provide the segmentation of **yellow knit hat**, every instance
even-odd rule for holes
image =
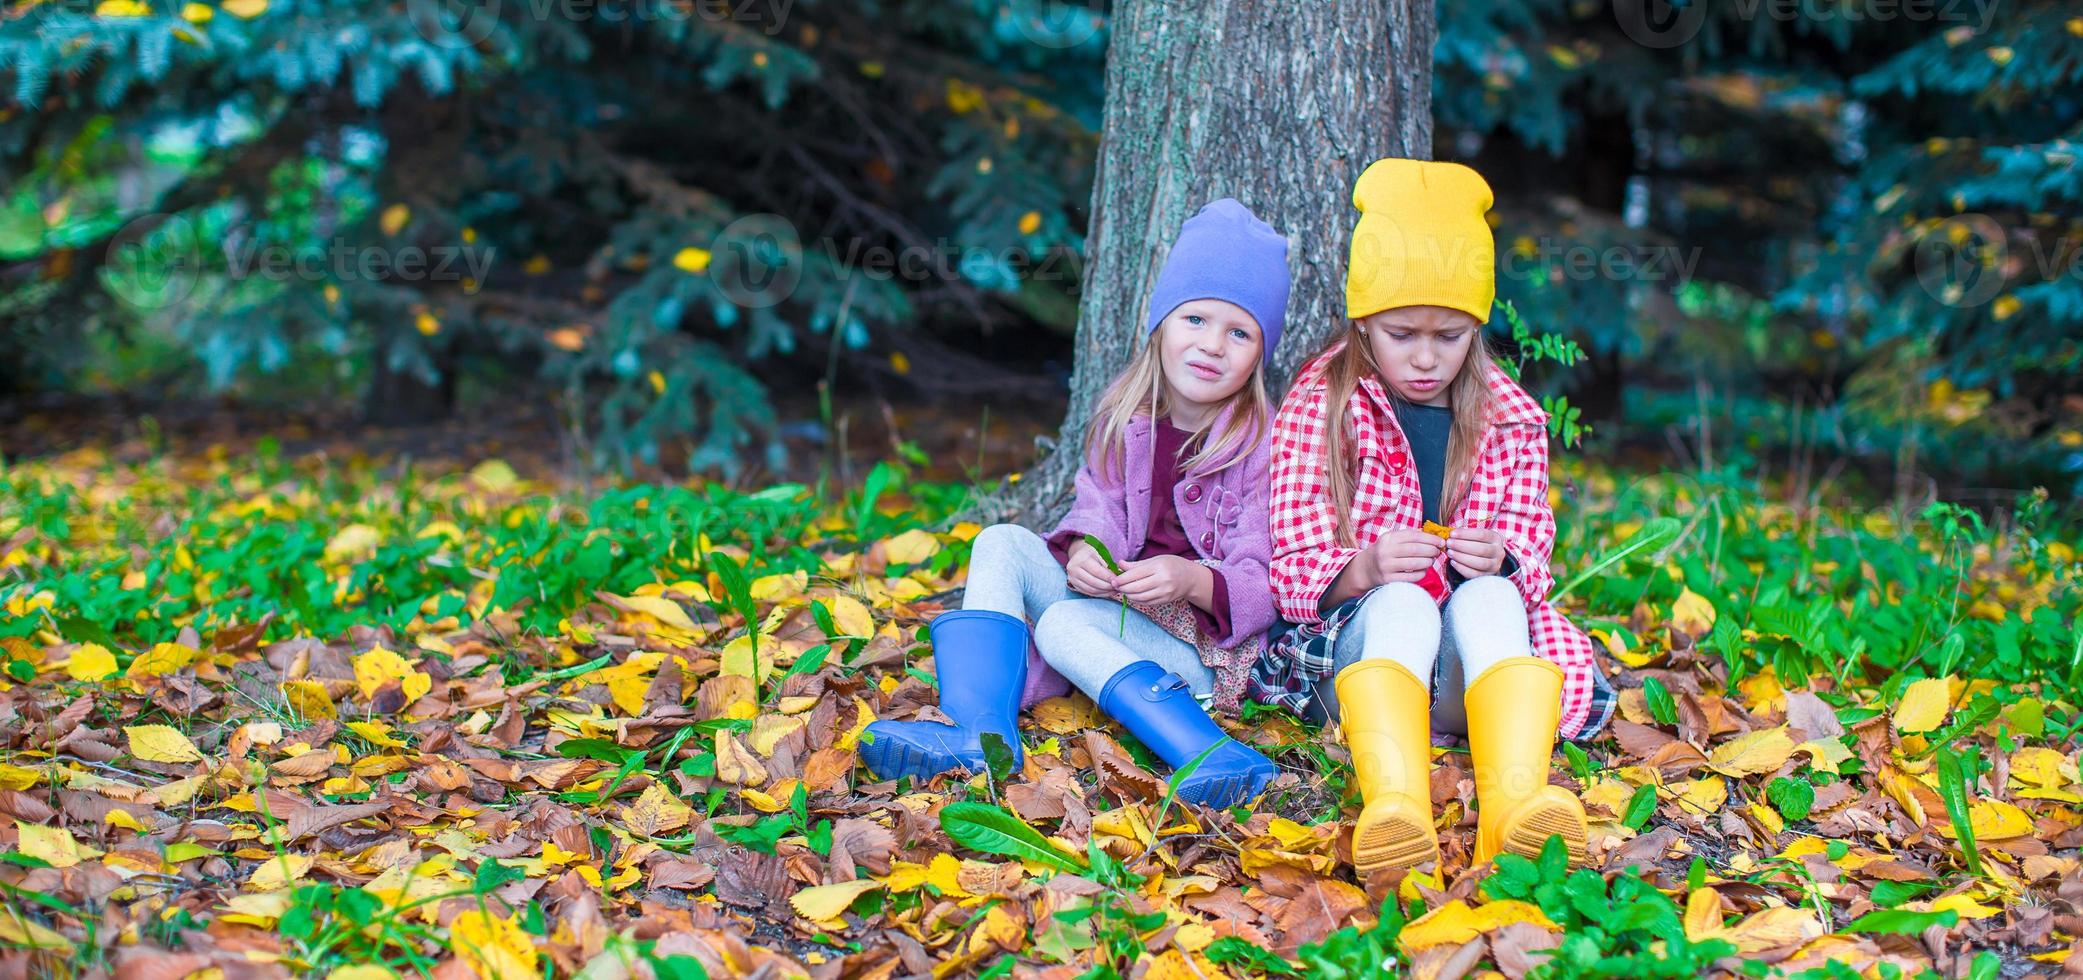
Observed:
[[[1387,158],[1372,163],[1354,185],[1353,205],[1362,212],[1353,236],[1347,282],[1347,316],[1357,319],[1391,308],[1430,305],[1460,310],[1487,324],[1495,295],[1494,236],[1485,216],[1493,201],[1492,189],[1478,172],[1456,163]]]

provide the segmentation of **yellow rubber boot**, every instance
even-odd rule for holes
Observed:
[[[1588,833],[1586,814],[1580,801],[1565,789],[1549,784],[1563,676],[1560,666],[1540,657],[1523,656],[1502,660],[1487,669],[1466,686],[1467,728],[1478,800],[1478,826],[1474,859],[1478,864],[1506,851],[1535,859],[1550,836],[1560,834],[1568,848],[1572,864],[1583,864]]]
[[[1355,864],[1362,881],[1379,868],[1414,867],[1437,860],[1439,852],[1430,799],[1430,693],[1427,685],[1400,663],[1378,659],[1360,661],[1338,672],[1335,682],[1343,733],[1353,758],[1356,782],[1365,805],[1354,832]]]

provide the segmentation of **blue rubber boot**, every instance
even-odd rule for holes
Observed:
[[[985,731],[998,733],[1012,749],[1015,769],[1021,765],[1022,753],[1017,733],[1018,708],[1025,679],[1030,630],[1021,619],[1002,613],[984,610],[962,610],[943,613],[929,625],[941,697],[940,708],[955,724],[921,721],[880,721],[870,724],[858,751],[871,770],[883,780],[909,776],[918,781],[957,768],[980,774],[988,769],[980,737]]]
[[[1119,722],[1176,770],[1216,746],[1198,768],[1177,787],[1178,799],[1221,809],[1255,798],[1278,773],[1277,765],[1257,751],[1226,736],[1197,702],[1183,679],[1152,661],[1141,661],[1119,670],[1104,686],[1099,703],[1104,712]]]

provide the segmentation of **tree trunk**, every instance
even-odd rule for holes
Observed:
[[[1122,0],[1116,3],[1107,62],[1106,107],[1095,177],[1069,409],[1053,452],[1017,484],[1013,499],[980,509],[1035,524],[1051,522],[1066,510],[1092,407],[1105,386],[1125,366],[1142,337],[1147,296],[1180,224],[1209,200],[1234,196],[1290,239],[1294,283],[1283,339],[1274,359],[1272,394],[1279,398],[1292,374],[1342,325],[1345,260],[1356,212],[1350,206],[1352,184],[1368,164],[1384,156],[1430,157],[1430,91],[1435,23],[1431,0]]]

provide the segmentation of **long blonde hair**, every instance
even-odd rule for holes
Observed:
[[[1110,479],[1117,475],[1117,467],[1125,466],[1126,427],[1138,415],[1147,415],[1153,422],[1171,413],[1171,392],[1162,372],[1157,332],[1149,333],[1129,365],[1108,385],[1095,409],[1085,448],[1088,462]],[[1219,472],[1245,459],[1266,435],[1271,414],[1265,378],[1265,364],[1262,356],[1248,381],[1226,401],[1217,414],[1228,411],[1228,421],[1221,432],[1197,434],[1201,448],[1181,464],[1181,472]]]
[[[1345,345],[1324,367],[1323,378],[1326,389],[1326,432],[1323,460],[1340,542],[1348,547],[1356,546],[1350,514],[1356,490],[1357,462],[1347,444],[1350,407],[1362,379],[1382,375],[1356,319],[1326,346]],[[1459,372],[1447,385],[1453,417],[1438,509],[1443,521],[1448,520],[1465,496],[1487,426],[1492,396],[1483,369],[1494,362],[1480,326],[1473,330],[1470,349]],[[1392,402],[1402,398],[1389,388]]]

